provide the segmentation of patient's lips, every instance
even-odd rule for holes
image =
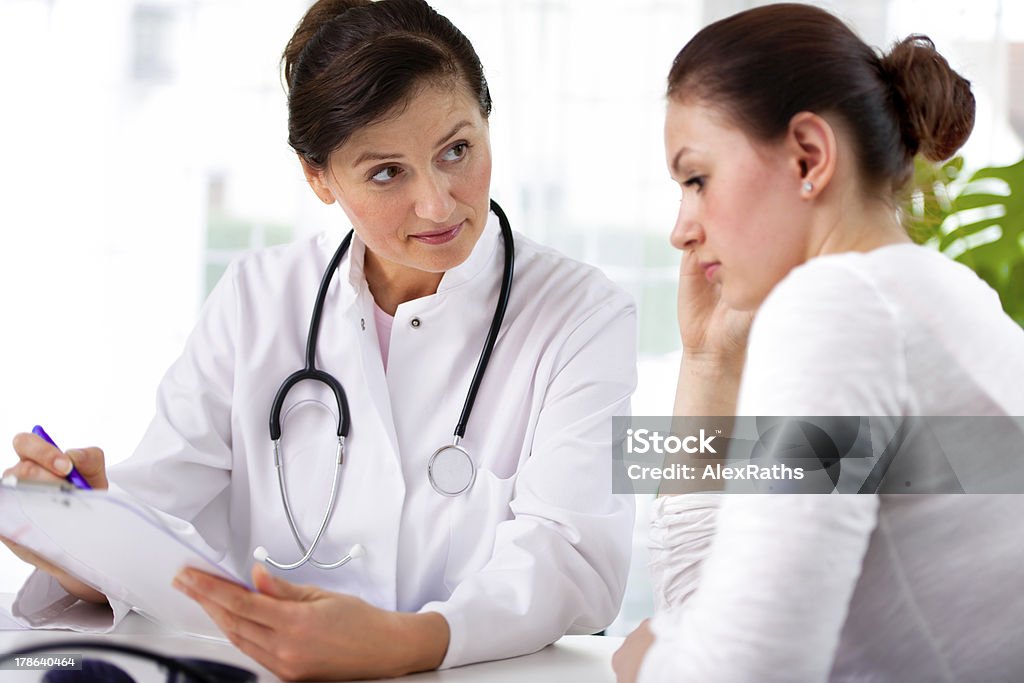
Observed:
[[[720,267],[721,263],[717,261],[708,261],[698,263],[704,272],[705,276],[709,282],[713,281],[713,277]]]

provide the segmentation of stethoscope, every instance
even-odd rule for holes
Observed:
[[[291,570],[309,563],[321,569],[334,569],[365,555],[365,550],[361,544],[354,544],[345,556],[333,563],[325,564],[312,559],[335,507],[346,438],[349,432],[350,420],[349,408],[343,387],[332,375],[315,367],[316,344],[325,300],[333,276],[350,245],[354,231],[350,231],[337,249],[323,276],[315,302],[307,339],[305,367],[289,376],[279,388],[272,405],[269,424],[281,497],[290,529],[303,556],[294,563],[279,563],[270,558],[265,547],[259,546],[253,553],[254,558],[283,570]],[[326,384],[334,394],[339,411],[337,434],[336,462],[330,499],[322,522],[308,550],[299,534],[286,492],[281,447],[281,411],[288,392],[295,384],[306,379]],[[476,466],[471,456],[460,444],[465,433],[472,409],[497,338],[509,300],[514,268],[514,241],[508,219],[499,205],[491,199],[490,208],[498,217],[504,243],[504,267],[500,292],[491,325],[475,370],[451,444],[442,446],[434,451],[427,464],[427,477],[434,490],[443,496],[455,497],[465,493],[472,487],[476,477]]]

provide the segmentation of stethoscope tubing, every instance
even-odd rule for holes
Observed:
[[[323,276],[315,302],[307,337],[305,368],[290,375],[281,386],[275,396],[270,415],[270,435],[272,441],[278,441],[281,436],[281,426],[280,417],[284,401],[291,387],[303,380],[313,380],[326,384],[334,393],[339,409],[337,436],[343,438],[348,436],[350,423],[350,413],[344,389],[333,376],[315,368],[315,355],[323,309],[332,278],[350,245],[354,231],[350,231],[339,246],[332,258]]]
[[[311,558],[325,531],[336,503],[345,443],[350,427],[350,413],[344,389],[335,377],[315,367],[316,348],[322,315],[331,281],[343,258],[348,251],[354,234],[354,229],[346,235],[334,254],[322,278],[312,313],[307,339],[304,368],[291,374],[279,388],[272,405],[269,425],[281,496],[290,529],[303,556],[294,563],[279,563],[270,559],[262,545],[253,555],[279,569],[295,569],[309,562],[320,569],[332,569],[343,565],[366,552],[357,543],[344,558],[330,564],[321,563]],[[305,380],[317,381],[329,386],[334,394],[339,410],[337,433],[338,447],[330,500],[316,535],[308,549],[299,534],[287,495],[281,453],[281,411],[288,392],[297,383]],[[498,302],[454,433],[452,446],[465,454],[472,470],[470,483],[456,493],[446,491],[434,481],[432,471],[433,460],[444,447],[435,453],[428,468],[428,479],[435,490],[446,496],[455,496],[469,489],[475,479],[476,469],[469,454],[458,445],[465,433],[474,404],[500,331],[510,297],[514,268],[514,238],[506,215],[496,201],[490,199],[490,209],[497,215],[505,244],[503,274]]]
[[[295,540],[299,547],[304,553],[303,557],[292,563],[279,563],[267,557],[267,561],[278,569],[289,570],[297,568],[308,562],[321,569],[333,569],[341,566],[352,559],[350,554],[340,560],[330,564],[325,564],[313,559],[312,555],[319,543],[322,536],[325,531],[336,502],[340,478],[340,472],[344,457],[344,437],[338,437],[337,453],[332,485],[332,491],[325,515],[310,547],[306,549],[298,531],[286,492],[286,485],[284,471],[280,457],[280,441],[274,441],[275,460],[281,497],[286,513],[286,517]]]
[[[509,300],[514,271],[514,251],[512,232],[506,215],[498,203],[491,199],[490,208],[498,216],[504,242],[504,268],[499,298],[485,342],[454,434],[456,438],[455,445],[464,437],[473,407],[502,324]]]

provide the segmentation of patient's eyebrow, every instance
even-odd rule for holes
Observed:
[[[684,146],[675,154],[671,165],[671,169],[674,175],[679,175],[679,164],[682,157],[693,152],[694,150],[688,147]]]

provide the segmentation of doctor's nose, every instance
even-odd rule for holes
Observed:
[[[451,218],[456,208],[456,202],[451,193],[448,180],[442,173],[424,174],[417,190],[414,209],[417,216],[422,219],[441,224]]]
[[[681,204],[677,215],[677,219],[670,236],[670,241],[673,247],[682,251],[692,250],[704,243],[705,235],[701,223],[692,216],[692,212],[685,206]]]

